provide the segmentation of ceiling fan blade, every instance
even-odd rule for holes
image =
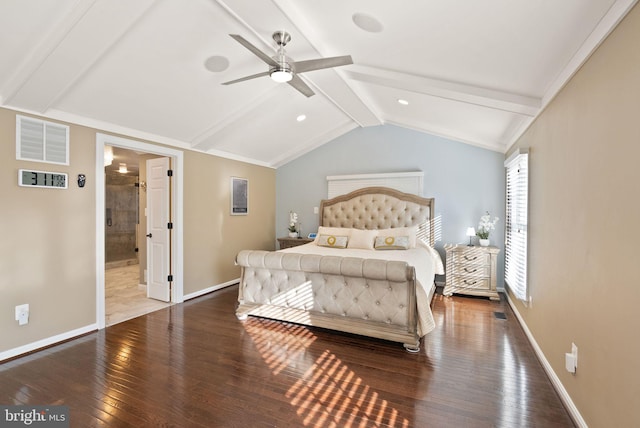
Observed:
[[[311,97],[315,94],[311,88],[301,79],[296,75],[294,75],[292,79],[287,83],[307,97]]]
[[[246,48],[257,56],[264,62],[271,66],[278,66],[277,62],[271,58],[271,57],[264,53],[248,41],[241,36],[236,34],[230,34],[231,37],[241,44]]]
[[[350,55],[345,55],[347,56],[332,57],[301,61],[292,63],[292,65],[297,73],[301,73],[321,69],[323,69],[352,64],[354,63]]]
[[[241,78],[234,80],[221,83],[224,85],[228,85],[248,80],[269,75],[269,71],[265,71],[267,72],[263,72]]]

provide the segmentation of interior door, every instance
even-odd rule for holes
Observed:
[[[170,158],[165,157],[146,160],[147,170],[147,271],[147,297],[167,302],[170,302],[170,270],[171,260],[170,248],[171,230],[168,226],[170,222],[170,183],[171,177],[167,174],[170,167]]]

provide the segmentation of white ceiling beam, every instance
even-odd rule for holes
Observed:
[[[325,70],[320,73],[306,73],[301,75],[306,82],[310,83],[316,93],[323,96],[361,127],[381,125],[383,121],[355,92],[341,73],[336,70],[350,69],[351,65],[335,69]],[[317,34],[309,23],[305,15],[300,11],[295,2],[284,0],[272,0],[274,4],[287,22],[289,29],[295,29],[297,34],[303,37],[305,42],[310,46],[318,57],[328,57],[350,54],[347,52],[341,52],[329,47],[322,37]],[[297,37],[296,41],[299,45],[301,41]]]
[[[16,67],[14,72],[4,85],[3,90],[4,94],[3,105],[9,105],[14,97],[31,78],[49,57],[66,38],[97,0],[80,0],[75,5],[65,16],[64,20],[47,35],[41,38],[42,42],[30,52],[25,52],[24,61]]]
[[[190,140],[192,148],[198,150],[209,151],[215,148],[214,136],[217,134],[235,127],[246,127],[247,119],[257,114],[259,115],[261,110],[270,108],[269,106],[277,102],[278,91],[274,90],[274,87],[269,87],[269,89],[265,90],[252,99],[245,102],[241,108],[237,109],[219,120]]]
[[[544,108],[555,96],[573,76],[577,71],[587,60],[591,55],[607,37],[634,6],[638,0],[617,0],[610,8],[569,62],[547,88],[542,99],[542,107]]]
[[[546,89],[542,98],[539,112],[541,112],[555,97],[593,53],[622,20],[635,5],[639,0],[617,0],[610,8],[568,63]],[[537,117],[539,113],[532,118],[526,121],[513,133],[506,146],[505,152],[522,136]]]
[[[34,59],[28,61],[26,65],[28,72],[18,83],[13,85],[11,92],[11,99],[6,100],[9,104],[13,101],[24,108],[43,113],[52,108],[96,65],[113,46],[117,44],[156,3],[152,0],[127,3],[127,7],[115,8],[104,2],[84,1],[74,8],[72,15],[73,19],[67,18],[62,25],[56,28],[53,37],[46,37],[45,40],[53,38],[55,42],[45,42]]]
[[[270,161],[272,167],[277,168],[327,143],[356,128],[358,126],[353,122],[346,122],[319,135],[312,135],[311,138],[303,142],[298,142],[293,149],[276,157]]]
[[[354,65],[343,71],[347,76],[358,81],[433,96],[504,111],[533,117],[538,113],[541,105],[541,99],[508,93],[470,85],[423,77],[361,65]]]

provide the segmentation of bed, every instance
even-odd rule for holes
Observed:
[[[252,315],[399,342],[410,352],[418,352],[421,338],[435,327],[430,304],[435,289],[434,274],[443,274],[443,265],[437,252],[433,249],[434,239],[433,226],[434,200],[383,187],[368,187],[321,202],[318,234],[313,242],[279,251],[244,250],[239,253],[235,261],[241,268],[237,313],[240,320]]]

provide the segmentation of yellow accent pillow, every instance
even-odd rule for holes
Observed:
[[[320,235],[318,238],[317,245],[326,247],[339,248],[346,248],[348,241],[348,237],[346,236],[324,235]]]
[[[405,250],[409,248],[409,236],[378,236],[375,240],[375,250]]]
[[[415,248],[416,244],[416,233],[418,228],[417,224],[416,226],[406,227],[402,227],[385,229],[381,229],[377,230],[377,236],[384,237],[395,236],[393,237],[404,236],[408,237],[408,248]]]
[[[316,237],[314,242],[319,245],[318,241],[320,236],[323,235],[345,236],[349,239],[352,230],[351,228],[331,227],[319,226]]]

